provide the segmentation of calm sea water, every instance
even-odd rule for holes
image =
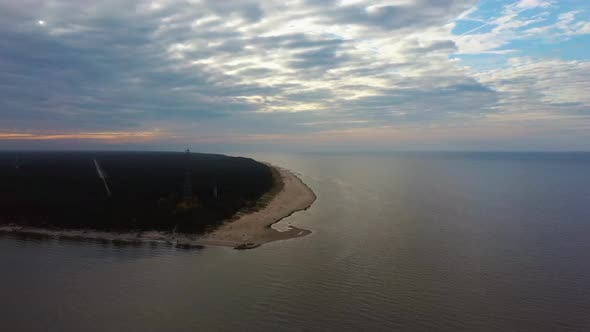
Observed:
[[[0,237],[0,331],[282,331],[362,330],[533,331],[590,330],[590,154],[419,153],[415,154],[311,154],[290,155],[264,154],[251,156],[295,170],[316,193],[319,198],[310,210],[296,214],[282,222],[313,230],[313,235],[300,239],[271,243],[250,252],[221,248],[181,250],[160,245],[123,247],[100,243]]]

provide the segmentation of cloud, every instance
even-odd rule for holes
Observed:
[[[504,54],[516,51],[512,49],[503,49],[514,42],[519,42],[535,40],[550,40],[554,42],[559,42],[577,35],[590,34],[590,22],[577,17],[584,11],[580,10],[561,12],[556,2],[541,0],[521,0],[502,7],[501,15],[489,17],[481,24],[462,33],[454,39],[458,46],[460,54]],[[469,14],[473,15],[478,12],[474,11]],[[461,20],[466,20],[470,17],[465,17]]]
[[[590,21],[577,21],[575,16],[581,12],[579,11],[571,11],[560,15],[557,22],[556,21],[555,28],[561,33],[568,35],[573,35],[590,34]]]
[[[0,132],[41,137],[81,138],[80,133],[90,133],[85,139],[101,138],[92,133],[131,133],[158,132],[156,140],[180,141],[185,140],[217,141],[238,140],[245,137],[290,137],[331,132],[330,137],[372,128],[451,125],[461,121],[486,121],[490,117],[512,112],[516,108],[530,110],[545,102],[544,112],[582,114],[587,101],[577,91],[588,80],[579,74],[586,71],[585,63],[559,63],[561,84],[546,78],[536,83],[537,95],[526,95],[524,85],[532,83],[524,71],[550,70],[546,62],[533,60],[519,67],[519,76],[500,71],[480,73],[453,58],[458,53],[507,52],[501,48],[522,31],[534,29],[545,18],[540,14],[523,17],[521,12],[551,7],[549,1],[520,1],[504,9],[501,16],[490,19],[491,31],[457,37],[452,33],[456,19],[471,19],[477,13],[475,0],[320,1],[316,0],[269,1],[159,0],[106,1],[102,2],[65,0],[50,1],[33,0],[21,1],[10,0],[0,3]],[[582,34],[587,28],[574,14],[559,19],[565,30]]]
[[[482,73],[478,75],[479,81],[494,88],[501,96],[501,106],[504,113],[517,113],[521,116],[533,117],[537,116],[574,115],[590,115],[590,96],[582,91],[590,91],[590,82],[587,78],[590,74],[590,62],[553,60],[538,60],[526,58],[513,58],[508,68],[497,69]]]
[[[462,33],[454,39],[459,48],[459,53],[464,54],[505,54],[515,51],[511,50],[500,49],[504,46],[515,40],[532,37],[540,32],[541,27],[530,29],[528,34],[522,31],[532,25],[543,23],[546,19],[546,12],[530,15],[525,15],[528,10],[539,8],[547,8],[553,6],[553,2],[541,0],[522,0],[502,7],[501,15],[494,17],[489,17],[483,24]],[[532,30],[539,29],[539,31]]]
[[[450,19],[458,15],[467,10],[476,3],[470,0],[439,0],[437,1],[415,1],[395,2],[381,1],[369,2],[365,1],[343,6],[333,6],[332,1],[326,1],[322,3],[326,11],[323,20],[331,23],[360,25],[364,27],[374,27],[387,30],[420,28],[447,23]]]
[[[550,7],[554,5],[553,1],[543,0],[520,0],[515,3],[515,7],[520,9],[541,8],[545,8]]]

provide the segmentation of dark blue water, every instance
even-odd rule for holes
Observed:
[[[301,331],[351,330],[532,331],[590,330],[590,154],[500,153],[426,153],[368,154],[260,154],[251,156],[294,170],[319,196],[312,208],[283,221],[315,232],[304,238],[272,243],[251,251],[213,248],[186,250],[150,245],[123,247],[108,244],[0,237],[0,329],[4,331],[271,331],[278,330]]]

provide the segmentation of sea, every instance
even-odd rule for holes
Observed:
[[[0,331],[415,331],[590,331],[590,153],[516,153],[424,152],[368,153],[245,154],[287,168],[299,175],[318,197],[313,206],[277,223],[278,230],[293,225],[314,232],[302,238],[270,243],[253,250],[240,251],[221,247],[183,249],[164,244],[123,245],[97,241],[80,242],[65,240],[7,236],[0,236]]]

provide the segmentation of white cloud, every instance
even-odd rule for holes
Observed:
[[[545,8],[550,7],[553,5],[553,1],[543,0],[521,0],[516,3],[515,7],[521,9],[540,8],[538,7]]]
[[[584,62],[541,61],[526,59],[505,68],[479,74],[452,57],[457,53],[510,53],[504,46],[530,25],[544,22],[545,16],[522,17],[521,12],[531,8],[549,8],[549,1],[521,1],[505,8],[500,17],[490,19],[488,32],[454,37],[452,32],[456,18],[474,20],[476,0],[304,1],[163,1],[89,2],[83,5],[76,1],[33,1],[25,3],[13,0],[0,4],[1,48],[11,51],[0,54],[3,76],[0,81],[0,110],[4,126],[17,129],[53,126],[57,131],[77,127],[89,131],[115,128],[148,130],[155,126],[180,133],[189,133],[197,127],[200,134],[286,135],[295,132],[323,132],[336,125],[342,133],[350,129],[397,126],[442,126],[463,121],[486,121],[489,117],[517,113],[569,116],[568,112],[583,113],[589,102],[582,89],[588,89],[588,65]],[[590,29],[584,22],[576,21],[575,13],[561,17],[556,29],[579,34]],[[50,23],[40,30],[36,23],[40,17]]]
[[[584,21],[577,21],[576,17],[581,11],[572,11],[560,15],[556,24],[555,23],[555,28],[561,33],[568,35],[573,35],[586,34],[590,33],[590,22]]]
[[[558,114],[562,116],[575,115],[580,115],[590,116],[590,94],[586,93],[590,90],[590,62],[554,60],[538,60],[526,58],[511,58],[510,67],[492,70],[477,75],[479,81],[487,86],[491,86],[500,93],[500,106],[503,112],[525,114]]]
[[[454,38],[458,45],[460,54],[504,54],[513,52],[513,50],[500,50],[500,48],[515,40],[542,34],[546,29],[550,29],[548,25],[529,29],[525,32],[522,31],[528,26],[541,23],[546,22],[547,18],[547,11],[533,16],[522,16],[528,9],[537,8],[545,8],[553,6],[553,2],[538,0],[522,0],[509,5],[503,6],[502,15],[495,18],[490,18],[482,24]],[[485,28],[489,31],[482,33],[479,31]]]
[[[560,14],[556,21],[552,24],[542,26],[529,29],[523,32],[524,36],[540,36],[556,38],[563,37],[567,38],[572,36],[579,35],[590,34],[590,21],[586,21],[577,19],[577,16],[583,12],[580,11],[572,11]]]

